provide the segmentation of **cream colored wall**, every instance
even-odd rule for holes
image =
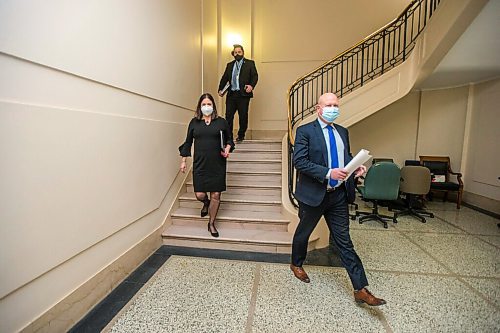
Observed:
[[[350,127],[351,148],[354,154],[362,148],[370,150],[372,156],[393,158],[398,165],[403,166],[406,159],[419,159],[420,155],[450,156],[453,169],[459,172],[462,160],[466,114],[468,99],[468,86],[455,88],[430,91],[418,91],[412,92],[401,99]],[[367,165],[371,164],[370,160]]]
[[[26,326],[126,252],[161,227],[173,199],[169,195],[178,172],[178,146],[185,136],[186,124],[190,119],[202,86],[201,61],[201,0],[191,0],[179,2],[151,1],[147,3],[115,1],[88,1],[69,4],[64,1],[37,3],[16,0],[0,2],[0,152],[2,159],[0,166],[0,236],[0,332],[16,331]],[[114,276],[125,276],[127,272],[117,271]]]
[[[250,116],[250,128],[256,130],[287,130],[287,90],[295,80],[343,51],[397,17],[410,2],[406,0],[385,0],[381,1],[357,0],[342,1],[316,0],[304,2],[300,0],[278,1],[255,0],[254,35],[254,53],[259,76],[259,81],[251,107]]]
[[[203,32],[202,36],[203,40],[203,91],[210,93],[217,99],[217,94],[219,79],[218,62],[219,64],[219,34],[219,24],[220,20],[218,16],[217,0],[202,0],[203,10]],[[222,106],[217,103],[219,113],[224,109],[219,108]]]
[[[414,159],[417,135],[417,130],[419,114],[419,108],[420,92],[412,92],[406,96],[369,117],[354,125],[349,128],[351,144],[351,149],[354,155],[362,148],[369,150],[372,156],[380,158],[394,158],[395,163],[402,166],[407,159]]]
[[[500,113],[499,109],[500,101],[500,79],[490,81],[473,86],[473,94],[471,120],[469,138],[469,143],[467,151],[466,172],[464,175],[465,187],[465,191],[494,200],[497,202],[491,206],[491,210],[500,214],[500,174],[499,170],[500,160],[500,154],[499,139],[500,127],[499,123]]]
[[[451,164],[455,172],[460,172],[467,106],[468,94],[468,86],[463,87],[422,92],[417,149],[417,157],[423,155],[450,156]]]

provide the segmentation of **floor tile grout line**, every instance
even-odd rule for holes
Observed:
[[[260,278],[262,266],[262,264],[258,263],[257,263],[255,267],[254,284],[253,282],[252,292],[246,325],[245,332],[247,333],[251,333],[252,331],[254,317],[257,299],[258,287],[260,283]]]
[[[498,306],[491,300],[486,296],[474,288],[468,283],[459,276],[455,276],[454,278],[455,278],[463,284],[470,290],[496,309],[500,311],[500,307]],[[405,238],[414,244],[434,260],[440,265],[453,274],[455,274],[451,268],[450,268],[434,256],[428,251],[419,244],[413,240],[408,236],[402,233],[401,233]]]
[[[493,246],[498,249],[500,249],[500,246],[498,246],[480,238],[479,236],[494,236],[496,235],[491,235],[481,234],[477,235],[470,232],[448,221],[442,217],[435,215],[435,217],[444,222],[458,229],[463,231],[466,234],[475,238],[483,242]]]
[[[403,275],[429,276],[441,277],[464,278],[472,278],[485,280],[496,281],[500,281],[500,278],[496,277],[483,276],[463,275],[455,273],[450,274],[446,273],[421,272],[401,271],[388,270],[380,269],[366,269],[366,271],[372,272],[383,273]],[[334,268],[339,268],[337,267],[331,267]]]
[[[496,248],[500,249],[500,246],[498,246],[494,244],[480,238],[479,236],[495,236],[497,235],[483,234],[474,234],[459,226],[454,224],[443,217],[439,216],[440,212],[448,212],[451,210],[438,210],[437,209],[438,213],[436,213],[436,210],[433,210],[435,218],[436,218],[459,230],[468,235],[472,236],[477,239],[478,239],[483,242],[493,246]],[[386,230],[368,229],[369,230],[374,231],[378,231],[382,232],[387,231],[410,232],[416,233],[443,234],[461,234],[459,233],[436,232],[414,231],[406,230],[400,230],[396,228],[392,230]],[[363,230],[362,228],[356,229],[358,228],[354,228],[352,229]],[[478,213],[485,214],[481,212],[480,212]]]
[[[452,273],[441,273],[425,272],[403,271],[384,269],[366,268],[366,271],[386,273],[392,274],[411,275],[433,276],[440,277],[452,277],[456,278],[460,277],[465,278],[474,278],[486,280],[496,281],[500,280],[500,277],[482,276],[466,275],[458,274],[452,271]],[[247,263],[253,263],[261,265],[261,266],[269,264],[278,265],[284,265],[288,267],[289,263],[280,262],[276,261],[268,261],[248,260],[227,258],[207,257],[202,256],[182,255],[176,254],[171,256],[184,257],[190,257],[205,260],[216,260],[232,262]],[[314,267],[327,267],[333,269],[339,269],[343,271],[346,269],[344,267],[312,264],[305,264],[305,266]]]
[[[488,244],[498,249],[500,249],[500,246],[497,245],[486,240],[484,240],[480,238],[477,238],[480,240],[487,244]]]
[[[378,232],[407,232],[423,234],[434,234],[455,235],[462,235],[465,233],[463,232],[446,232],[428,231],[414,230],[404,229],[400,229],[396,227],[391,227],[395,229],[385,229],[383,230],[379,229],[359,228],[355,227],[355,228],[350,227],[350,230],[354,230],[358,231],[360,230],[373,232],[371,231]],[[491,235],[479,235],[482,236],[493,236]]]
[[[381,315],[382,315],[380,319],[379,317],[379,320],[386,331],[386,333],[394,333],[394,331],[389,323],[389,322],[386,317],[384,312],[382,310]]]
[[[392,227],[395,228],[390,230],[386,229],[382,230],[378,229],[363,228],[353,227],[351,225],[350,230],[358,231],[381,232],[396,232],[407,233],[424,234],[447,235],[463,235],[472,236],[498,248],[500,247],[494,244],[480,238],[478,237],[500,237],[500,235],[482,234],[474,234],[461,229],[458,229],[462,232],[447,232],[429,231],[415,230],[403,229],[399,229],[396,227]],[[445,221],[445,223],[450,224],[449,222]]]
[[[482,298],[489,304],[498,311],[500,311],[500,306],[499,306],[492,300],[487,296],[480,292],[461,277],[457,277],[458,280],[463,284],[470,290]]]
[[[442,217],[437,213],[434,212],[434,216],[438,219],[455,228],[463,232],[463,233],[438,232],[426,231],[403,230],[395,228],[395,226],[393,230],[385,230],[387,231],[394,231],[402,233],[408,232],[409,233],[435,234],[452,235],[462,235],[464,234],[472,237],[496,248],[500,250],[500,246],[489,242],[479,237],[482,236],[496,236],[498,235],[484,234],[474,234],[459,226],[454,224]],[[369,229],[367,230],[374,231],[378,231],[383,232],[384,230]],[[357,229],[355,227],[354,230],[362,230],[362,228]]]

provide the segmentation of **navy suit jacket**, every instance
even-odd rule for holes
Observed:
[[[313,121],[297,128],[294,148],[293,161],[295,167],[298,173],[298,177],[296,185],[295,197],[300,201],[310,206],[316,207],[320,205],[326,194],[328,180],[325,177],[329,169],[328,164],[328,153],[323,131],[317,119]],[[348,130],[340,125],[333,124],[343,140],[344,148],[344,163],[345,165],[353,159],[350,150]],[[355,199],[355,191],[354,174],[345,181],[345,185],[347,190],[347,202],[352,203]]]
[[[256,69],[255,62],[249,59],[244,58],[243,63],[240,70],[239,79],[240,94],[243,96],[253,98],[253,90],[249,93],[245,93],[244,86],[247,85],[251,85],[254,89],[257,84],[258,80],[258,74]],[[218,90],[220,91],[223,89],[227,82],[231,83],[233,67],[235,62],[235,59],[226,65],[225,71],[220,81]],[[231,88],[229,86],[229,91]]]

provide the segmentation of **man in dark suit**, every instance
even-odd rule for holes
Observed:
[[[366,289],[368,283],[362,263],[355,251],[349,233],[348,203],[354,202],[355,192],[354,175],[346,179],[348,171],[344,168],[352,158],[350,151],[348,129],[333,123],[339,114],[337,96],[331,92],[321,96],[316,107],[318,119],[314,121],[301,126],[297,129],[294,149],[293,162],[298,174],[295,196],[299,202],[299,216],[300,220],[294,235],[292,249],[292,262],[290,267],[296,277],[304,282],[309,283],[310,279],[302,266],[306,257],[309,237],[323,215],[339,251],[341,260],[348,273],[354,288],[354,297],[356,302],[376,306],[385,304],[385,301],[374,296]],[[366,172],[366,166],[361,166],[355,173],[356,178]]]
[[[229,82],[229,88],[227,89],[226,106],[226,119],[230,127],[230,133],[233,134],[233,121],[236,111],[238,111],[239,119],[239,126],[238,135],[236,141],[240,142],[244,140],[246,131],[248,126],[248,112],[250,100],[253,96],[253,91],[258,81],[258,75],[254,61],[244,58],[244,50],[241,45],[235,44],[231,53],[235,59],[227,64],[225,71],[220,81],[218,94],[222,97],[224,94],[224,88]]]

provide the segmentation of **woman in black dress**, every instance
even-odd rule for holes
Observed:
[[[209,214],[208,230],[213,237],[218,237],[219,234],[215,226],[215,219],[219,208],[221,192],[226,190],[226,160],[234,147],[229,130],[229,126],[227,122],[224,118],[218,116],[214,99],[211,94],[205,93],[199,99],[196,109],[195,117],[189,123],[186,140],[179,148],[180,154],[183,158],[179,169],[184,173],[186,170],[186,158],[191,155],[191,147],[194,141],[193,184],[196,198],[204,204],[201,210],[201,218]],[[207,193],[210,192],[210,199]]]

